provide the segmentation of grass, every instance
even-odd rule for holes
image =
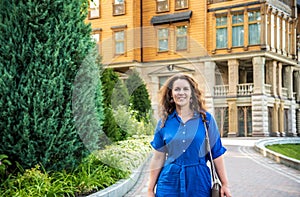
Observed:
[[[300,160],[300,144],[278,144],[274,145],[270,145],[265,147],[273,151],[294,159]]]

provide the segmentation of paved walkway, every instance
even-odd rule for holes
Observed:
[[[251,138],[223,138],[222,140],[224,145],[228,150],[225,156],[226,167],[229,181],[230,181],[230,187],[233,197],[255,197],[259,196],[264,197],[300,197],[300,171],[295,170],[282,165],[262,156],[254,150],[253,145],[257,139]],[[149,163],[147,163],[140,178],[135,186],[125,197],[147,197],[147,188],[149,173]]]

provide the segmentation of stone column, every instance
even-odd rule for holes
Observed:
[[[280,136],[284,137],[285,136],[284,125],[284,102],[285,101],[281,100],[279,108],[279,117],[278,121],[279,125],[279,130]]]
[[[229,131],[228,136],[236,136],[238,132],[238,114],[236,102],[237,98],[236,99],[237,93],[237,87],[239,80],[239,64],[238,60],[229,60],[228,63],[228,75],[229,83],[228,81],[229,87],[229,92],[228,94],[229,98],[227,98],[228,107],[229,123]]]
[[[273,117],[272,124],[273,122],[272,129],[272,137],[273,135],[276,136],[281,136],[279,135],[278,122],[278,112],[280,101],[278,98],[277,101],[275,101],[273,109]]]
[[[229,98],[227,99],[228,107],[228,114],[229,118],[228,123],[229,121],[229,126],[228,137],[233,137],[237,136],[238,132],[238,114],[236,100],[238,99],[234,98]]]
[[[237,86],[239,82],[239,61],[235,59],[236,60],[228,60],[228,73],[229,83],[228,81],[229,89],[229,96],[236,96],[237,94]]]
[[[253,65],[254,89],[254,94],[262,94],[264,93],[265,83],[265,78],[264,74],[265,74],[264,70],[265,64],[265,58],[261,57],[256,57],[252,59]]]
[[[151,76],[151,81],[149,85],[151,87],[149,88],[151,91],[151,98],[152,108],[154,111],[154,115],[157,120],[159,119],[158,113],[159,115],[158,108],[158,99],[159,83],[159,78],[156,76]]]
[[[277,86],[276,73],[277,61],[269,61],[265,64],[267,65],[266,68],[267,69],[266,74],[267,74],[266,79],[266,83],[270,84],[271,86],[271,94],[275,97],[277,97]]]
[[[300,102],[300,71],[296,71],[295,73],[294,71],[295,83],[294,81],[296,89],[295,92],[296,90],[296,99],[295,97],[296,102]]]
[[[214,94],[215,78],[215,70],[216,66],[215,62],[205,62],[204,65],[204,69],[205,85],[205,90],[206,104],[209,109],[210,112],[214,114],[214,107],[213,98]]]
[[[279,97],[282,97],[282,64],[283,63],[279,62],[277,68],[277,88],[278,92],[277,92]]]
[[[288,89],[288,93],[287,97],[290,99],[294,98],[293,97],[293,70],[292,66],[288,66],[286,67],[285,68],[285,74],[284,79],[283,79],[285,83],[285,87]]]
[[[267,101],[267,97],[264,93],[264,74],[265,58],[261,57],[256,57],[251,61],[253,61],[254,89],[254,93],[252,96],[252,127],[253,129],[252,136],[269,136],[268,127],[268,112]]]

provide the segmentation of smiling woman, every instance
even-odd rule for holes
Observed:
[[[228,186],[227,176],[225,170],[223,156],[226,150],[222,145],[221,140],[215,119],[210,113],[206,111],[203,93],[198,87],[197,83],[191,76],[183,74],[177,74],[168,79],[160,91],[160,100],[161,118],[158,122],[151,145],[155,149],[150,166],[150,178],[148,188],[148,197],[182,196],[197,197],[207,197],[211,196],[211,180],[210,171],[206,163],[208,160],[207,150],[205,144],[205,129],[203,120],[207,122],[209,139],[211,146],[211,151],[217,172],[222,183],[221,195],[229,197],[231,196]]]

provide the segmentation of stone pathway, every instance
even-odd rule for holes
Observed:
[[[230,183],[230,187],[233,197],[255,197],[259,196],[264,197],[300,197],[300,171],[298,171],[277,163],[272,160],[265,157],[255,151],[253,147],[254,144],[257,139],[253,138],[223,138],[222,140],[224,145],[228,150],[225,156],[225,160],[227,172]],[[147,187],[149,175],[149,163],[147,163],[137,183],[130,192],[125,195],[125,197],[147,197]]]

